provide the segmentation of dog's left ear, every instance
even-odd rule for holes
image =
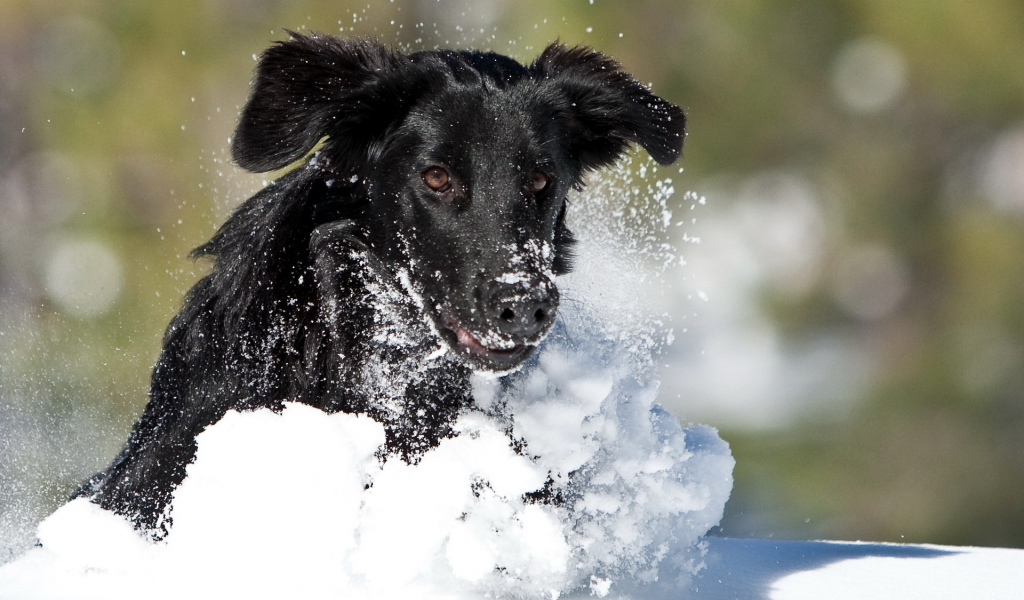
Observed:
[[[611,164],[624,153],[629,143],[634,142],[645,148],[656,161],[664,165],[672,163],[681,155],[685,130],[685,115],[680,108],[662,99],[620,69],[620,65],[610,57],[583,46],[569,47],[556,42],[548,46],[530,67],[535,77],[553,87],[556,101],[555,110],[559,113],[566,131],[570,154],[578,159],[583,170],[590,170]]]
[[[397,103],[383,82],[407,62],[405,57],[370,39],[347,39],[315,34],[307,35],[290,32],[291,39],[277,43],[263,53],[257,66],[250,97],[243,109],[232,142],[232,157],[239,166],[253,172],[264,172],[282,168],[304,156],[324,136],[330,136],[332,147],[340,154],[364,152],[373,137],[388,126],[393,119]]]

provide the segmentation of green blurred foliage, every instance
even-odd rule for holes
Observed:
[[[837,222],[817,283],[797,295],[763,293],[760,302],[787,340],[799,341],[834,329],[852,333],[880,365],[865,393],[841,419],[800,421],[783,430],[722,429],[737,458],[737,484],[721,533],[1015,546],[1024,544],[1024,206],[1003,210],[986,199],[975,167],[999,134],[1024,122],[1024,4],[1011,0],[838,0],[810,3],[790,0],[450,1],[183,0],[179,2],[0,0],[0,244],[0,417],[0,429],[29,418],[39,436],[0,441],[0,478],[38,501],[35,518],[53,509],[76,483],[112,458],[146,399],[147,379],[165,327],[185,291],[205,268],[186,257],[265,177],[243,174],[228,161],[228,142],[257,54],[287,28],[379,37],[405,50],[445,46],[490,48],[528,61],[550,40],[589,44],[618,58],[629,71],[687,110],[690,121],[683,175],[675,187],[688,190],[776,168],[798,173],[822,188]],[[120,257],[123,291],[102,314],[82,317],[54,302],[45,285],[45,257],[58,240],[77,237],[99,240]],[[855,319],[838,308],[829,288],[830,274],[847,248],[866,243],[885,246],[907,263],[908,293],[896,309],[880,319]],[[906,65],[905,91],[888,109],[862,114],[843,106],[832,87],[836,59],[850,42],[867,35],[883,40],[899,51]],[[26,189],[26,160],[57,157],[64,170],[47,169]],[[76,444],[51,459],[37,458],[30,447]],[[56,209],[38,199],[56,185]]]

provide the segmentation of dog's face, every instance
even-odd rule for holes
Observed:
[[[234,158],[242,166],[258,172],[280,168],[299,158],[326,135],[317,166],[329,177],[353,185],[353,191],[369,202],[370,247],[403,283],[440,339],[473,369],[502,372],[517,367],[552,328],[560,298],[554,277],[570,270],[573,239],[565,224],[566,196],[587,171],[614,162],[632,141],[641,143],[660,163],[672,162],[681,152],[684,122],[682,111],[647,91],[608,58],[591,50],[552,45],[529,67],[499,55],[470,52],[432,51],[403,56],[370,41],[294,35],[266,52],[261,60],[250,101],[245,107],[233,143]]]
[[[554,280],[556,256],[567,256],[569,240],[564,225],[565,197],[578,175],[559,147],[559,132],[540,116],[532,99],[501,91],[456,85],[420,100],[397,130],[378,166],[379,200],[387,209],[396,245],[402,246],[410,263],[403,273],[412,289],[422,300],[422,308],[441,338],[474,368],[502,371],[519,364],[552,327],[560,297]]]

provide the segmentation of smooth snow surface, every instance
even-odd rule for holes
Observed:
[[[786,541],[718,538],[707,538],[709,549],[704,559],[707,566],[693,581],[690,592],[671,597],[728,600],[1018,600],[1024,597],[1024,550],[1012,549],[858,543]]]

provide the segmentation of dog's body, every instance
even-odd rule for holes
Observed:
[[[386,426],[386,453],[411,461],[449,435],[456,415],[471,403],[469,377],[474,370],[502,373],[518,367],[551,328],[559,300],[553,277],[570,270],[573,238],[565,224],[566,196],[587,172],[615,161],[635,141],[662,163],[674,162],[681,150],[684,132],[683,111],[655,96],[596,51],[553,44],[529,67],[494,53],[439,51],[400,55],[373,41],[295,35],[264,52],[231,148],[237,164],[254,172],[277,170],[301,158],[326,137],[319,152],[248,200],[195,255],[214,257],[213,270],[188,293],[182,311],[170,324],[153,377],[149,403],[119,457],[77,492],[128,518],[155,537],[167,534],[170,496],[196,454],[196,435],[230,411],[279,406],[288,399],[330,411],[365,412]]]

